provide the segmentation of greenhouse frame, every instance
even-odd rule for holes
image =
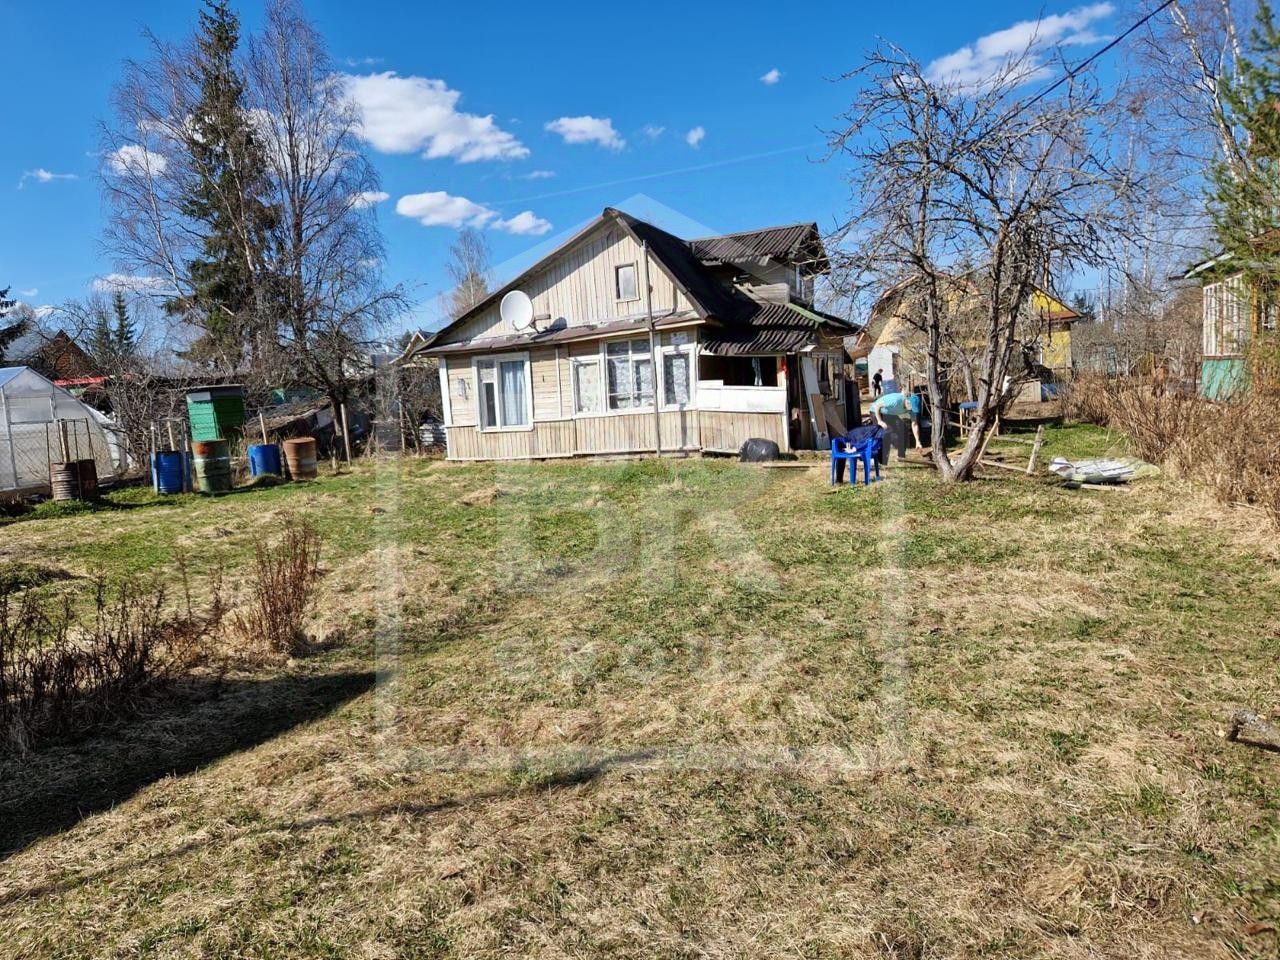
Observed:
[[[122,455],[120,445],[110,431],[109,422],[103,415],[27,366],[0,368],[0,495],[35,493],[50,488],[50,464],[63,460],[62,436],[65,432],[68,460],[94,459],[99,481],[109,481],[119,475],[123,465],[116,462]]]

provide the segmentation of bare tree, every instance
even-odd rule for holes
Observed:
[[[360,147],[358,111],[333,69],[321,37],[293,0],[275,0],[269,5],[262,35],[251,41],[249,58],[250,98],[263,140],[272,193],[269,198],[281,215],[271,246],[273,260],[266,271],[275,286],[263,300],[279,321],[279,344],[303,383],[323,390],[335,404],[347,398],[353,373],[363,371],[362,357],[378,334],[407,306],[401,289],[383,287],[381,273],[383,247],[372,209],[361,199],[378,186],[376,174]]]
[[[853,157],[851,216],[834,238],[836,264],[847,275],[846,286],[879,292],[900,284],[912,302],[907,319],[925,333],[928,392],[937,432],[941,431],[947,404],[943,382],[949,357],[973,350],[977,396],[974,427],[963,449],[954,458],[940,441],[933,444],[933,459],[944,480],[970,479],[986,437],[1015,394],[1022,371],[1023,347],[1043,334],[1045,322],[1033,307],[1033,291],[1047,284],[1054,268],[1103,263],[1124,211],[1121,201],[1133,184],[1109,159],[1115,113],[1087,76],[1071,76],[1052,97],[1020,93],[1039,68],[1029,53],[1011,59],[982,85],[968,85],[928,75],[914,58],[894,46],[882,45],[849,77],[859,79],[863,87],[831,138],[832,150]]]
[[[491,282],[490,251],[486,240],[480,230],[464,226],[449,249],[446,270],[453,284],[449,297],[448,306],[450,319],[456,319],[488,295]]]
[[[254,315],[236,317],[235,329],[253,331],[251,386],[303,385],[322,391],[335,403],[345,400],[373,340],[406,305],[402,291],[383,286],[380,267],[384,249],[372,210],[362,200],[379,185],[357,135],[359,117],[327,55],[320,35],[291,0],[272,0],[261,33],[250,40],[242,67],[243,91],[237,102],[252,127],[255,159],[250,184],[225,157],[212,169],[201,126],[191,119],[202,99],[201,52],[194,43],[171,45],[153,39],[153,56],[147,63],[130,63],[116,97],[117,124],[105,133],[104,189],[113,213],[109,237],[123,267],[142,274],[152,294],[172,304],[207,304],[195,266],[208,261],[209,220],[191,216],[192,197],[216,207],[220,254],[235,261],[235,274],[249,289],[235,298],[238,309]],[[227,356],[222,366],[239,369],[235,357]]]

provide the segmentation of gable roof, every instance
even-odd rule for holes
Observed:
[[[765,303],[723,282],[707,267],[719,262],[700,255],[715,251],[727,256],[745,252],[745,259],[783,258],[817,248],[824,270],[826,262],[816,224],[800,224],[688,241],[617,209],[606,207],[601,215],[530,267],[488,295],[433,335],[413,339],[396,362],[404,363],[420,352],[441,353],[475,349],[468,344],[442,344],[441,339],[490,307],[545,266],[606,223],[615,223],[635,241],[648,249],[657,269],[676,285],[700,319],[725,328],[715,335],[742,352],[745,344],[793,342],[802,336],[810,340],[818,327],[827,324],[846,330],[859,329],[849,321],[793,304]],[[646,324],[620,321],[611,324],[583,326],[507,336],[484,341],[489,345],[554,342],[627,328],[642,329]]]
[[[770,261],[807,266],[812,273],[825,273],[830,267],[816,223],[802,222],[793,224],[694,239],[687,242],[695,256],[704,263],[763,262]]]

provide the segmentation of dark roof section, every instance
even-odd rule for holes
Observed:
[[[698,259],[705,263],[763,262],[771,259],[777,262],[804,266],[812,273],[826,273],[830,266],[816,223],[801,223],[689,240],[688,245]]]
[[[721,355],[749,355],[793,352],[813,343],[820,328],[830,326],[838,328],[836,335],[857,333],[860,328],[856,325],[826,313],[791,304],[767,303],[755,303],[755,309],[735,323],[720,327],[704,327],[700,336],[700,344],[711,353]]]

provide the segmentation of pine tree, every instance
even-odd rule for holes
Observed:
[[[20,318],[14,321],[6,321],[10,314],[18,304],[16,300],[10,298],[10,287],[0,289],[0,358],[4,358],[9,347],[27,332],[30,325],[26,318]]]
[[[244,359],[244,349],[260,323],[255,273],[261,269],[263,248],[276,214],[262,199],[266,174],[261,148],[244,105],[245,86],[234,59],[239,42],[239,19],[226,0],[204,0],[195,42],[197,71],[200,77],[201,99],[193,115],[190,148],[202,179],[184,204],[183,213],[206,226],[200,255],[189,264],[194,293],[169,304],[169,312],[195,316],[203,332],[187,356],[234,368]]]
[[[1239,59],[1234,78],[1225,82],[1222,90],[1228,121],[1244,130],[1247,154],[1242,170],[1220,162],[1211,169],[1213,215],[1216,237],[1223,251],[1232,255],[1222,268],[1232,273],[1243,270],[1253,289],[1264,291],[1276,289],[1280,274],[1280,90],[1280,33],[1267,0],[1259,0],[1256,23],[1251,33],[1247,55]]]

